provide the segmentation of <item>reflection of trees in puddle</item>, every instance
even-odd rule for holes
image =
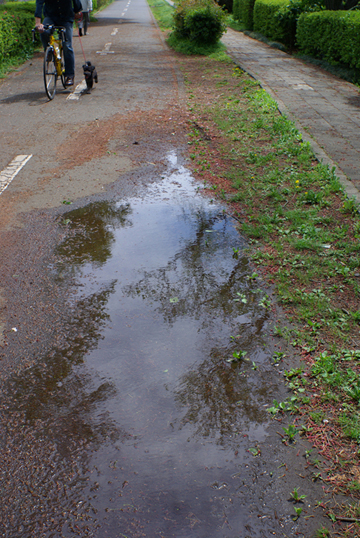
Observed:
[[[133,225],[128,218],[132,212],[130,204],[125,204],[118,207],[115,202],[110,202],[104,201],[92,203],[82,208],[71,211],[67,213],[63,216],[63,223],[67,224],[69,228],[69,232],[66,238],[57,249],[57,253],[64,258],[65,263],[79,266],[89,262],[98,265],[103,265],[111,256],[111,249],[115,240],[113,231],[117,228]]]
[[[89,498],[84,498],[84,489],[89,479],[89,449],[95,450],[105,443],[125,440],[128,436],[126,432],[117,426],[107,413],[102,411],[104,402],[115,394],[115,386],[107,380],[99,379],[82,367],[85,354],[96,347],[102,335],[102,329],[108,318],[106,307],[110,295],[114,292],[116,282],[112,282],[97,292],[79,300],[74,306],[68,307],[66,324],[64,328],[65,338],[61,337],[50,353],[38,359],[35,365],[10,378],[1,397],[2,414],[0,420],[1,439],[2,509],[0,520],[8,538],[23,536],[67,536],[74,533],[83,536],[93,536],[96,525],[96,517]],[[63,265],[84,263],[88,261],[103,264],[110,255],[113,238],[111,227],[127,224],[126,216],[130,211],[129,207],[116,209],[112,204],[100,204],[98,214],[95,206],[91,203],[92,208],[78,210],[67,215],[71,220],[71,233],[57,251]],[[87,217],[90,223],[87,228]]]
[[[180,429],[189,423],[197,428],[192,437],[213,437],[219,445],[236,447],[238,443],[237,436],[248,432],[250,424],[257,425],[267,421],[268,417],[262,409],[270,388],[268,378],[262,379],[261,374],[251,375],[250,365],[238,366],[228,364],[221,355],[219,351],[212,351],[211,356],[194,369],[188,372],[180,378],[179,385],[175,392],[175,399],[180,406],[187,408],[185,415],[178,421]]]
[[[171,324],[175,322],[177,318],[184,316],[192,316],[198,319],[202,315],[203,327],[211,325],[215,322],[226,321],[242,314],[256,315],[258,319],[264,320],[267,316],[263,309],[259,308],[254,296],[250,296],[247,304],[233,301],[238,290],[249,291],[253,285],[246,280],[249,269],[248,260],[244,257],[234,259],[229,234],[229,226],[226,216],[222,213],[212,214],[200,210],[190,216],[196,229],[191,239],[183,240],[179,250],[168,262],[166,266],[149,271],[143,270],[138,281],[123,288],[124,293],[131,297],[140,297],[151,303],[156,303],[156,310],[162,314],[165,322]],[[190,220],[189,214],[183,213],[182,220]]]

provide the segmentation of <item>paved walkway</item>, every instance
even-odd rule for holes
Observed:
[[[269,92],[278,103],[280,111],[295,121],[305,140],[309,140],[319,160],[336,167],[336,172],[350,197],[355,196],[360,204],[360,94],[356,86],[342,80],[315,66],[309,65],[261,42],[255,40],[241,33],[229,29],[222,39],[230,54],[239,66],[259,81],[264,89]]]

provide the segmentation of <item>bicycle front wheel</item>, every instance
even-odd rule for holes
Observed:
[[[56,68],[53,48],[49,46],[45,52],[43,74],[44,72],[44,80],[45,90],[48,97],[51,101],[54,98],[56,90],[57,73]]]
[[[62,47],[61,50],[61,81],[64,89],[68,89],[67,88],[65,84],[65,71],[64,54]]]

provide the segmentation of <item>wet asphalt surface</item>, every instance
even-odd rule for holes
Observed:
[[[278,433],[287,422],[271,421],[266,410],[275,397],[279,402],[288,396],[280,371],[295,364],[293,357],[276,369],[271,356],[279,349],[270,332],[278,313],[268,290],[247,259],[246,244],[223,206],[211,198],[186,170],[181,79],[143,1],[124,2],[120,0],[105,10],[90,32],[87,51],[97,66],[100,83],[92,93],[70,102],[65,91],[48,104],[38,86],[41,72],[41,55],[0,84],[0,104],[6,145],[0,150],[3,167],[17,154],[32,153],[33,157],[0,197],[1,367],[1,499],[0,523],[4,538],[77,536],[112,537],[227,537],[312,536],[323,520],[314,503],[322,496],[321,484],[314,484],[305,465],[306,442],[285,446]],[[297,486],[307,496],[301,518],[294,522],[290,493]],[[111,38],[113,54],[95,55]],[[242,359],[234,361],[234,353],[247,352]]]

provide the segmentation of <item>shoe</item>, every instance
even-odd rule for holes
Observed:
[[[89,32],[85,32],[84,35],[84,36],[89,35]]]
[[[74,85],[74,77],[66,77],[65,80],[65,86],[68,87]]]

